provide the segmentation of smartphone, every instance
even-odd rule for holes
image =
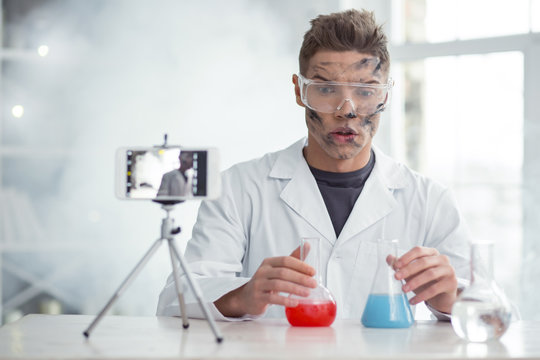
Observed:
[[[171,202],[202,199],[212,199],[218,197],[220,193],[220,181],[219,154],[217,148],[186,148],[178,146],[169,146],[165,147],[123,147],[116,150],[116,179],[115,192],[117,197],[121,199],[153,200],[159,202]]]

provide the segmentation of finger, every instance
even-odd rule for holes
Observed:
[[[431,286],[434,282],[429,282],[431,283],[428,283],[415,289],[414,293],[415,295],[421,292],[427,288],[427,287]],[[405,289],[404,292],[406,292]]]
[[[426,256],[417,259],[403,267],[399,268],[398,269],[395,274],[395,278],[398,280],[407,279],[430,268],[442,265],[447,265],[444,263],[444,259],[436,256]]]
[[[397,269],[395,266],[395,262],[397,258],[398,257],[396,257],[392,255],[388,255],[385,260],[388,265],[393,267],[394,270],[398,270]]]
[[[416,276],[412,277],[407,280],[405,285],[403,286],[403,290],[407,292],[419,290],[421,287],[445,277],[452,277],[453,273],[451,267],[436,266],[428,269],[420,273]]]
[[[290,256],[294,257],[300,260],[305,260],[310,249],[310,245],[308,242],[304,242],[303,244],[299,246],[292,252]]]
[[[315,275],[315,269],[311,266],[304,262],[299,260],[299,259],[292,256],[283,256],[281,257],[277,257],[265,259],[263,263],[272,267],[282,267],[291,269],[307,275],[311,276]]]
[[[297,247],[290,255],[290,256],[295,258],[300,259],[301,247],[301,245]]]
[[[273,293],[269,293],[266,299],[266,303],[270,304],[281,305],[287,307],[296,307],[298,304],[299,300],[291,297],[288,297]]]
[[[309,296],[311,289],[303,286],[286,281],[278,279],[272,279],[266,281],[260,286],[260,290],[266,293],[272,292],[279,293],[286,293],[304,297]]]
[[[414,260],[422,257],[429,256],[435,256],[440,254],[436,249],[424,247],[417,246],[412,249],[403,255],[396,261],[395,265],[397,268],[401,268],[405,266]]]
[[[433,283],[431,286],[426,287],[423,291],[420,292],[410,299],[410,304],[415,305],[423,301],[427,301],[442,293],[448,292],[448,286],[442,281]]]
[[[283,267],[274,267],[267,270],[265,276],[269,279],[276,279],[283,280],[289,282],[298,284],[306,287],[315,288],[317,284],[316,280],[312,277],[291,269]]]

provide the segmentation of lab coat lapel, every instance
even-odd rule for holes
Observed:
[[[285,202],[296,212],[306,220],[311,225],[324,237],[334,245],[336,237],[326,206],[314,178],[306,164],[306,167],[300,167],[293,177],[281,193],[280,197]]]
[[[395,189],[403,187],[404,177],[401,169],[399,165],[376,148],[374,148],[376,164],[353,208],[339,236],[338,240],[340,243],[349,239],[366,229],[389,214],[393,209],[397,203],[393,195]],[[378,237],[384,236],[382,226],[381,233],[376,236]]]
[[[315,180],[303,156],[302,151],[306,140],[301,140],[284,151],[278,158],[271,171],[270,176],[285,179],[290,179],[280,194],[280,198],[292,209],[302,217],[325,238],[333,245],[336,241],[336,235],[323,199]]]
[[[339,236],[340,242],[345,241],[364,230],[390,213],[395,206],[396,202],[388,188],[378,179],[379,175],[376,171],[367,180],[362,191],[355,204],[352,211],[347,220]],[[382,233],[377,236],[382,236]]]

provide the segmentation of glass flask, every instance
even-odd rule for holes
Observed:
[[[337,308],[334,298],[328,289],[322,284],[320,250],[320,238],[301,238],[300,255],[300,259],[314,268],[316,272],[314,276],[317,282],[317,287],[310,290],[310,294],[306,297],[302,297],[291,294],[290,297],[297,299],[299,304],[295,307],[285,307],[285,313],[290,324],[294,326],[319,327],[324,326],[330,326],[334,321],[336,316]]]
[[[378,262],[370,293],[367,300],[361,320],[363,325],[367,327],[380,328],[409,328],[414,322],[412,313],[408,299],[402,289],[402,282],[398,280],[394,277],[393,261],[397,258],[397,251],[398,239],[391,240],[379,239],[377,243],[377,254]],[[387,262],[388,254],[393,256],[392,264]]]
[[[495,281],[493,275],[493,243],[473,243],[471,249],[471,284],[459,296],[452,308],[451,322],[454,330],[459,337],[471,342],[484,342],[502,336],[510,325],[512,310],[510,303],[502,290]]]

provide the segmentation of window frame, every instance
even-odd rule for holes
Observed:
[[[537,158],[540,154],[540,92],[540,32],[531,32],[522,34],[485,38],[434,43],[389,44],[392,65],[397,65],[406,62],[425,60],[426,58],[467,55],[479,55],[492,53],[516,51],[523,53],[523,120],[523,162],[521,187],[522,191],[523,232],[520,283],[520,306],[523,317],[531,319],[540,317],[540,313],[532,297],[527,295],[527,290],[540,285],[540,271],[535,264],[535,259],[540,253],[540,243],[537,239],[540,235],[540,222],[538,218],[540,211],[540,163]],[[393,122],[390,114],[389,123]]]

